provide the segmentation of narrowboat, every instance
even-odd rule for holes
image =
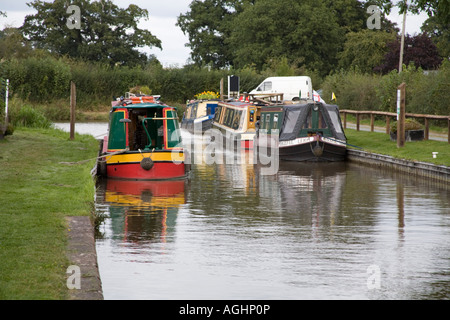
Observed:
[[[198,100],[189,102],[187,105],[186,110],[183,116],[181,123],[181,128],[184,129],[193,134],[196,133],[202,133],[212,128],[212,123],[218,103],[218,100]]]
[[[346,138],[341,121],[338,106],[314,102],[313,103],[285,105],[281,106],[269,106],[261,108],[261,116],[257,140],[258,146],[266,146],[273,147],[275,143],[279,149],[279,156],[280,160],[293,161],[345,161],[346,153]],[[273,135],[276,135],[278,142],[274,142]]]
[[[98,173],[109,178],[140,180],[161,180],[182,178],[186,176],[188,167],[185,163],[185,156],[181,141],[181,137],[176,108],[165,105],[149,98],[145,100],[156,102],[127,101],[122,100],[118,103],[114,103],[110,113],[109,130],[109,135],[105,137],[102,143],[102,150],[100,154],[103,158]]]
[[[256,133],[256,124],[259,119],[260,106],[256,105],[252,103],[236,101],[229,102],[219,102],[217,106],[212,126],[215,129],[219,130],[222,134],[225,140],[227,140],[235,146],[245,149],[253,149],[253,144]]]

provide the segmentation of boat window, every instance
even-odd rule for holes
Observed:
[[[284,133],[292,133],[294,130],[299,117],[301,112],[301,110],[293,110],[286,113],[284,129],[283,130]]]
[[[191,117],[193,118],[197,118],[199,116],[197,115],[198,109],[198,103],[196,103],[193,108]]]
[[[236,130],[240,127],[240,123],[242,112],[243,111],[240,111],[236,110],[234,116],[232,124],[232,129]]]
[[[214,119],[215,122],[219,122],[220,117],[221,113],[222,106],[217,106],[215,114]]]
[[[225,125],[227,124],[225,123],[227,123],[230,111],[230,109],[225,108],[225,110],[222,121],[220,122]]]
[[[166,148],[172,148],[179,147],[180,145],[181,139],[178,121],[177,118],[177,114],[175,110],[165,110],[165,117],[169,119],[166,120],[166,130],[167,128],[166,137]]]
[[[319,112],[319,121],[318,128],[323,129],[328,127],[326,122],[323,116],[322,112]]]
[[[266,114],[266,121],[265,128],[268,129],[270,128],[270,114]]]
[[[341,124],[339,120],[339,118],[338,111],[332,111],[330,112],[329,112],[332,123],[337,133],[343,133]]]
[[[309,109],[308,114],[302,126],[302,129],[307,129],[312,128],[312,111],[313,110]]]
[[[225,115],[224,125],[231,127],[232,126],[232,122],[234,117],[235,110],[233,109],[227,109]]]
[[[272,127],[273,129],[277,129],[278,127],[278,114],[274,114],[273,123]]]

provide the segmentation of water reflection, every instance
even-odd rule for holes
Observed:
[[[450,188],[421,179],[385,170],[347,163],[299,163],[281,162],[277,175],[261,175],[259,166],[250,161],[208,165],[203,161],[197,161],[192,166],[190,181],[146,182],[107,180],[99,187],[97,195],[97,213],[107,216],[100,227],[101,234],[96,243],[105,299],[409,299],[450,298],[450,249],[448,235],[450,228]],[[373,289],[368,284],[368,270],[374,266],[380,270],[380,288]],[[238,157],[247,159],[253,155],[246,151]]]
[[[111,224],[111,238],[118,241],[126,243],[166,242],[170,234],[174,231],[178,209],[186,201],[185,196],[185,180],[165,181],[134,181],[107,179],[103,179],[98,183],[97,203],[107,207]],[[104,232],[99,234],[98,238],[104,237]]]

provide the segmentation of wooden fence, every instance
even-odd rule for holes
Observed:
[[[367,111],[345,110],[340,110],[340,112],[343,116],[343,125],[345,130],[347,121],[346,116],[348,114],[354,114],[356,117],[356,130],[359,131],[360,129],[360,125],[361,115],[370,115],[370,125],[371,131],[374,131],[374,121],[375,115],[385,116],[386,120],[386,134],[389,134],[390,130],[390,119],[393,117],[397,117],[397,113],[386,112],[372,111]],[[428,115],[420,114],[416,114],[406,113],[405,116],[412,118],[422,118],[425,122],[424,137],[425,141],[429,139],[429,120],[443,120],[447,121],[448,127],[448,143],[450,143],[450,116]]]

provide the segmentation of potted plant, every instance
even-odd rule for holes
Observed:
[[[405,120],[405,141],[419,141],[424,139],[424,130],[421,124],[417,121],[409,118]],[[397,137],[397,126],[398,122],[393,122],[390,127],[390,137],[392,141],[396,141]]]

